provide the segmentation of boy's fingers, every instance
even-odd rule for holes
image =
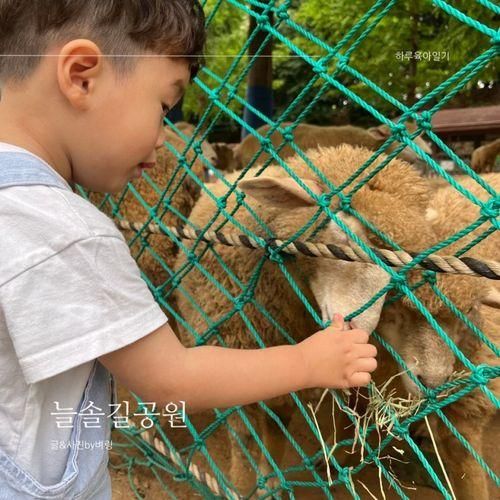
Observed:
[[[367,332],[363,330],[351,330],[350,333],[353,337],[353,342],[357,344],[367,344],[369,340],[369,336]]]
[[[342,315],[337,313],[333,315],[332,322],[330,326],[337,329],[343,330],[344,324],[344,319]]]
[[[369,384],[371,380],[371,376],[369,373],[363,372],[356,372],[350,377],[349,381],[349,385],[350,387],[354,387],[365,386]]]
[[[359,344],[355,347],[357,348],[356,353],[359,358],[375,358],[377,354],[377,347],[372,344],[366,343],[368,344]]]
[[[360,358],[354,363],[353,367],[356,372],[374,372],[377,367],[377,362],[375,358]]]

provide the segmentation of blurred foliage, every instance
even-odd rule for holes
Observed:
[[[400,0],[392,7],[350,56],[350,65],[384,90],[405,104],[411,104],[433,89],[491,46],[491,40],[485,35],[451,16],[428,0]],[[288,11],[291,19],[331,46],[335,46],[374,4],[376,0],[292,0]],[[242,9],[225,0],[206,0],[205,11],[210,21],[208,27],[207,67],[221,78],[225,77],[236,55],[241,52],[247,38],[248,16]],[[314,75],[310,64],[276,39],[273,60],[275,101],[275,117],[279,117]],[[338,90],[330,87],[318,101],[307,118],[308,122],[323,124],[347,123],[374,124],[372,117]],[[375,92],[346,72],[341,72],[336,79],[388,117],[398,116],[398,110]],[[471,0],[453,0],[449,4],[492,29],[498,25],[498,17],[490,10]],[[302,51],[315,58],[326,55],[325,51],[284,22],[277,20],[277,29]],[[197,120],[210,101],[199,88],[192,88],[186,97],[184,109],[187,118]],[[478,80],[498,83],[498,68],[491,62],[461,93],[461,97],[476,90]],[[447,53],[449,57],[439,60],[399,59],[396,53],[412,51]],[[294,119],[310,101],[324,82],[321,78],[301,105],[287,116],[287,120]],[[232,84],[248,64],[248,58],[242,58],[229,80]],[[221,84],[202,72],[201,79],[212,88]],[[243,107],[232,100],[231,109],[241,117]],[[238,89],[238,95],[245,97],[245,84],[244,80]],[[339,51],[343,54],[358,37],[356,36]],[[232,122],[228,116],[223,116],[218,122]],[[378,12],[368,20],[365,26],[369,26]],[[210,13],[217,7],[215,15],[210,19]],[[334,70],[334,60],[328,69]]]
[[[243,47],[247,38],[248,24],[248,16],[243,10],[224,0],[207,0],[204,4],[204,9],[207,19],[207,27],[206,66],[221,79],[225,78],[231,66],[235,62]],[[183,110],[185,119],[194,123],[198,121],[210,103],[208,96],[197,86],[191,85],[185,96]],[[208,87],[213,89],[221,83],[200,70],[199,77]],[[237,69],[233,71],[228,80],[228,84],[233,84],[242,70],[245,63],[245,57],[238,64]],[[234,99],[231,108],[239,115],[243,114],[243,107],[235,104]],[[237,93],[243,97],[245,93],[243,84]],[[219,108],[215,107],[209,117],[214,118]],[[223,120],[227,121],[228,117],[224,115]]]

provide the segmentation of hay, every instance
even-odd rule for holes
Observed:
[[[426,425],[429,433],[440,465],[448,486],[450,491],[452,495],[453,500],[456,500],[456,496],[453,489],[449,478],[439,452],[431,427],[429,423],[428,417],[426,415],[425,419]]]
[[[380,446],[384,435],[389,435],[400,442],[402,438],[398,435],[393,433],[394,424],[415,415],[426,401],[426,396],[422,393],[416,395],[408,393],[406,397],[398,396],[396,387],[390,388],[391,383],[397,378],[403,375],[407,371],[401,371],[388,379],[378,388],[373,382],[368,385],[368,397],[362,394],[359,389],[354,389],[355,399],[353,407],[348,405],[349,399],[352,395],[352,391],[342,391],[344,405],[339,403],[340,396],[330,389],[324,390],[319,401],[313,409],[312,403],[308,403],[319,437],[327,472],[328,484],[333,485],[330,464],[330,458],[338,446],[335,418],[336,406],[349,417],[354,428],[352,448],[347,453],[354,454],[359,450],[360,458],[360,464],[365,462],[365,449],[368,430],[373,424],[377,433],[378,439],[377,461],[387,460],[394,460],[406,464],[410,463],[389,455],[380,457]],[[328,392],[332,395],[332,421],[333,431],[330,439],[325,439],[316,419],[316,415]],[[429,425],[428,426],[435,452],[438,458],[453,495],[449,481],[441,461],[437,445]],[[448,381],[454,381],[467,378],[467,371],[453,372]],[[416,489],[401,483],[389,465],[387,472],[400,487],[407,489]],[[452,385],[435,397],[441,399],[446,397],[456,390],[456,386]],[[366,399],[366,411],[361,415],[357,410],[360,398]],[[380,490],[383,498],[386,499],[382,481],[382,470],[378,465],[379,473]],[[404,456],[405,451],[393,445],[392,447],[399,455]],[[376,498],[374,494],[367,490],[370,495]],[[327,445],[327,441],[331,441],[331,445]],[[358,481],[366,489],[366,485]]]

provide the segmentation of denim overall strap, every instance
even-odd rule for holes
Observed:
[[[58,500],[85,500],[89,499],[102,500],[111,500],[111,487],[109,474],[107,468],[111,429],[109,415],[111,397],[114,396],[114,385],[109,373],[96,359],[93,365],[82,398],[76,411],[70,441],[66,444],[69,450],[63,476],[58,483],[51,485],[42,485],[29,472],[22,469],[13,459],[0,449],[0,500],[26,500],[34,498]],[[68,186],[44,163],[28,153],[14,152],[0,152],[0,188],[28,185],[45,185],[69,190]],[[83,418],[89,415],[89,408],[96,414],[101,413],[100,417],[94,416],[91,425]],[[51,450],[47,450],[46,460],[50,460]]]
[[[75,417],[70,439],[67,445],[69,451],[63,477],[58,483],[51,485],[43,485],[13,461],[10,457],[0,450],[0,500],[27,500],[35,498],[57,500],[112,500],[111,487],[109,474],[107,469],[108,457],[108,449],[111,445],[110,436],[109,407],[111,392],[109,373],[99,362],[95,361]],[[83,418],[89,415],[89,407],[96,413],[104,413],[88,424]],[[50,449],[47,454],[47,460],[50,460]]]
[[[0,188],[21,185],[43,185],[62,188],[63,189],[69,190],[68,186],[45,164],[29,153],[13,152],[0,152]]]

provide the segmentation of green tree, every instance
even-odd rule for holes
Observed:
[[[403,0],[398,2],[378,23],[351,55],[350,65],[384,90],[405,104],[411,104],[437,86],[491,46],[490,38],[448,14],[428,0]],[[293,19],[332,47],[339,43],[348,32],[374,4],[374,0],[304,0],[291,13]],[[369,102],[380,111],[391,116],[399,115],[399,111],[364,84],[344,71],[338,78],[344,85]],[[456,0],[452,5],[469,16],[491,28],[496,29],[498,17],[490,10],[477,3],[466,0]],[[275,90],[277,94],[291,90],[290,79],[283,77],[291,67],[296,74],[301,63],[293,60],[285,60],[275,72],[282,78],[280,88]],[[289,34],[291,40],[301,49],[308,54],[326,55],[324,51],[300,34]],[[498,78],[497,69],[492,61],[484,70],[467,85],[463,92],[470,92],[479,80],[492,81]],[[432,59],[398,58],[399,53],[414,53],[418,51],[427,54],[446,53],[446,57],[438,61]],[[322,102],[329,102],[342,110],[346,98],[339,91],[331,90],[326,95]],[[350,113],[341,113],[342,118],[360,113],[349,101]],[[320,100],[319,113],[312,116],[313,121],[317,116],[321,122],[325,120]],[[356,35],[340,52],[344,54],[358,37]],[[366,28],[374,20],[380,9],[365,23]],[[286,103],[287,99],[282,95],[282,101]]]
[[[248,15],[241,9],[224,0],[207,0],[204,6],[204,10],[207,18],[207,30],[206,67],[221,79],[225,78],[238,53],[244,45],[247,36],[248,26]],[[205,93],[195,86],[190,86],[184,101],[184,113],[187,120],[195,122],[199,119],[207,107],[210,101]],[[206,86],[214,89],[221,83],[201,70],[199,76]],[[228,83],[233,84],[245,65],[245,60],[243,59],[229,78]],[[241,116],[243,107],[233,100],[230,108]],[[242,98],[245,94],[245,88],[239,88],[238,93]],[[219,108],[215,108],[210,115],[213,118],[216,114]],[[221,96],[228,95],[225,91]]]
[[[465,65],[491,47],[490,38],[443,11],[430,0],[399,0],[376,25],[350,56],[350,65],[381,88],[405,104],[411,104],[461,69]],[[292,0],[288,11],[291,19],[332,47],[339,43],[349,31],[375,3],[375,0]],[[239,6],[226,0],[206,0],[205,11],[209,19],[208,28],[207,67],[221,78],[225,77],[234,60],[233,56],[242,50],[248,35],[248,14]],[[276,38],[274,44],[274,76],[275,116],[279,116],[299,93],[314,75],[311,65]],[[315,104],[306,120],[315,123],[376,123],[372,116],[337,89],[330,87]],[[400,111],[353,76],[343,70],[336,79],[390,118],[399,115]],[[499,20],[490,9],[469,0],[455,0],[447,3],[492,29],[496,29]],[[284,21],[279,21],[279,32],[308,55],[320,57],[328,53]],[[184,108],[187,119],[197,120],[210,101],[200,89],[192,88],[186,97]],[[478,80],[498,86],[497,69],[493,61],[460,92],[462,98],[476,90]],[[450,56],[439,61],[397,58],[398,52],[416,52],[429,53],[445,53]],[[315,96],[324,80],[320,79],[302,102],[286,119],[294,119]],[[360,33],[374,21],[376,14],[390,2],[385,3],[368,21],[360,32],[339,51],[343,55],[357,39]],[[240,61],[235,71],[229,78],[229,83],[234,83],[237,77],[248,66],[248,59],[244,57]],[[200,77],[210,89],[217,87],[219,82],[202,72]],[[232,111],[242,117],[243,107],[234,100],[229,104]],[[223,127],[234,121],[226,115],[214,127]],[[246,81],[238,87],[238,96],[245,98]],[[337,62],[335,58],[328,67],[331,74]],[[276,1],[275,6],[281,5],[283,1]],[[248,2],[241,3],[249,9]]]

